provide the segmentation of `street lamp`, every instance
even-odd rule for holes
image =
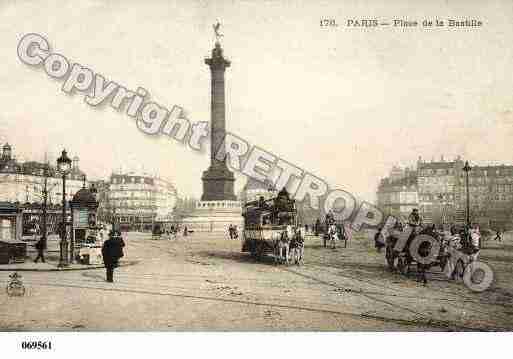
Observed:
[[[469,165],[468,161],[466,161],[463,170],[466,174],[466,227],[467,237],[470,232],[470,204],[469,185],[469,172],[471,171],[471,167]]]
[[[438,198],[440,206],[440,219],[442,227],[443,228],[445,224],[444,203],[444,196],[441,192],[438,196]]]
[[[468,228],[470,225],[470,204],[469,185],[469,172],[471,171],[471,167],[469,165],[468,161],[466,161],[463,170],[466,174],[466,221]]]
[[[66,175],[70,172],[72,160],[68,158],[66,150],[63,150],[61,156],[57,160],[57,169],[61,172],[62,176],[62,181],[63,185],[62,192],[62,227],[60,247],[60,256],[59,267],[63,267],[68,265],[67,252],[66,227],[66,186],[65,188],[66,180]],[[63,253],[65,249],[67,253]]]

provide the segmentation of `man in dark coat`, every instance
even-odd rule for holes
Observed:
[[[232,239],[234,238],[233,226],[234,225],[230,224],[228,229],[229,233],[229,238]]]
[[[318,236],[319,235],[320,225],[320,220],[319,217],[316,221],[314,226],[314,230],[315,236]]]
[[[375,244],[375,248],[376,248],[378,253],[380,253],[383,247],[385,247],[385,240],[382,227],[380,227],[374,237]]]
[[[37,263],[40,258],[44,264],[45,263],[44,252],[44,251],[46,248],[46,239],[43,235],[37,243],[36,241],[35,247],[37,250],[38,254],[34,262]]]
[[[117,231],[112,230],[109,234],[109,239],[104,242],[102,248],[102,254],[105,267],[106,271],[107,282],[113,282],[113,276],[114,268],[118,266],[118,262],[121,257],[123,257],[123,248],[125,245],[120,233]]]

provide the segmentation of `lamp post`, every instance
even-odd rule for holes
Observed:
[[[441,192],[438,196],[439,205],[440,211],[440,220],[442,227],[443,227],[445,223],[444,212],[444,207],[443,209],[444,203],[444,196]]]
[[[467,227],[470,227],[470,204],[469,185],[469,172],[471,171],[471,167],[469,165],[468,161],[466,161],[463,170],[466,174],[466,221]]]
[[[470,205],[469,184],[469,173],[471,169],[469,165],[468,161],[466,161],[463,170],[466,174],[466,234],[467,240],[469,240],[470,228]]]
[[[62,192],[62,226],[60,248],[60,254],[59,267],[64,267],[68,265],[67,253],[64,253],[65,248],[67,251],[66,228],[66,174],[70,171],[72,162],[70,158],[68,158],[67,153],[64,149],[61,155],[57,160],[57,169],[61,172],[62,176],[62,181],[63,185]]]
[[[47,210],[48,190],[47,185],[48,168],[47,163],[45,163],[44,172],[44,186],[42,190],[43,199],[42,208],[42,233],[43,231],[42,237],[43,241],[46,246],[47,236]]]

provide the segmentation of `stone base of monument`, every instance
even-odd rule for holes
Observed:
[[[242,209],[240,201],[233,201],[225,200],[223,201],[199,201],[193,214],[189,217],[184,218],[182,221],[182,226],[187,226],[188,230],[192,230],[196,232],[224,232],[228,234],[228,228],[230,224],[237,226],[240,237],[243,226]]]

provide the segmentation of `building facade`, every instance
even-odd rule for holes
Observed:
[[[454,161],[446,161],[443,157],[438,161],[424,161],[419,157],[416,170],[403,170],[397,167],[392,170],[390,176],[381,180],[377,193],[378,205],[386,214],[399,215],[403,217],[414,208],[418,208],[425,222],[438,224],[447,223],[464,223],[466,218],[466,206],[467,196],[466,175],[463,169],[465,162],[459,155]],[[469,203],[471,221],[487,227],[498,228],[510,228],[513,223],[513,165],[501,165],[499,166],[472,166],[469,175]],[[401,177],[397,175],[401,171],[405,174]],[[417,195],[417,203],[411,200]]]
[[[14,156],[12,146],[7,143],[3,145],[0,157],[0,202],[14,205],[21,213],[22,223],[19,228],[22,228],[22,233],[15,234],[16,229],[10,218],[0,218],[0,224],[2,237],[19,238],[35,233],[37,228],[41,227],[42,206],[45,183],[48,192],[47,203],[48,219],[47,217],[48,231],[52,231],[56,222],[60,220],[62,200],[62,177],[55,167],[49,164],[35,161],[19,162]],[[86,184],[85,173],[81,171],[78,165],[79,161],[78,157],[74,157],[71,171],[66,177],[66,201],[72,200],[74,194],[80,190]]]
[[[127,231],[131,230],[144,231],[150,231],[156,221],[163,222],[173,221],[173,212],[176,205],[177,197],[177,193],[174,185],[170,182],[160,178],[144,175],[130,173],[128,174],[112,174],[108,186],[108,195],[106,198],[108,202],[106,209],[112,214],[122,230]]]
[[[417,171],[408,168],[404,169],[394,166],[391,171],[390,176],[381,180],[378,186],[377,198],[378,202],[378,207],[387,215],[392,215],[405,220],[413,208],[417,208],[419,204]]]
[[[46,176],[49,203],[58,204],[62,203],[62,177],[53,165],[35,161],[19,162],[13,157],[12,148],[9,144],[4,144],[0,162],[0,201],[26,203],[41,203],[41,195]],[[79,160],[78,157],[74,157],[71,171],[66,177],[66,199],[71,200],[74,194],[84,186],[85,173],[81,171],[78,165]]]
[[[460,157],[453,161],[446,161],[442,158],[438,161],[426,162],[419,158],[417,165],[418,182],[419,210],[426,223],[448,223],[462,220],[458,216],[456,211],[459,209],[465,209],[465,206],[461,207],[461,198],[456,196],[459,184],[458,179],[461,174],[464,164]]]
[[[98,203],[97,214],[97,220],[101,223],[112,223],[113,216],[109,199],[110,181],[108,180],[95,180],[90,182],[90,186],[91,190],[95,196]]]

